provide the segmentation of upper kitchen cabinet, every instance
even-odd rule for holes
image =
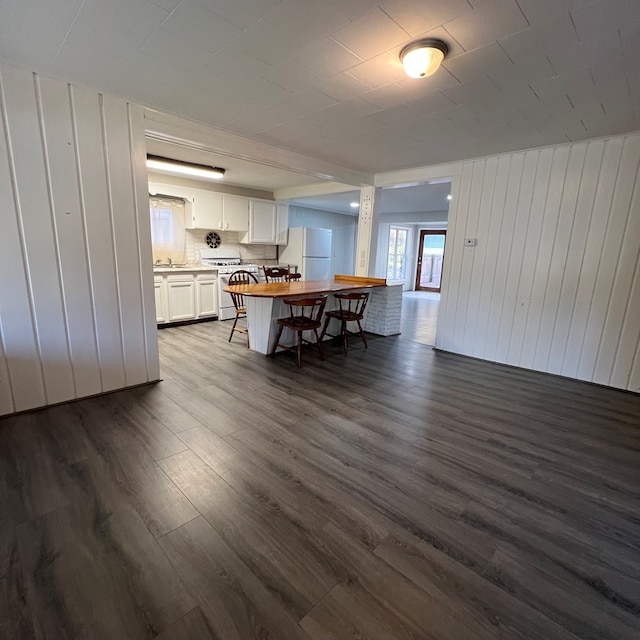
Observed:
[[[213,227],[226,231],[248,232],[249,228],[249,200],[245,197],[223,194],[222,197],[222,215],[218,220],[219,226]]]
[[[281,245],[287,245],[288,243],[289,215],[287,203],[276,203],[276,244]]]
[[[216,192],[177,185],[149,182],[149,194],[167,196],[184,199],[185,203],[185,229],[222,229],[222,223],[223,199],[222,194]]]
[[[272,201],[252,199],[249,202],[249,226],[248,231],[240,241],[241,243],[250,244],[269,244],[271,245],[287,243],[288,224],[288,205],[284,204],[278,204]]]
[[[194,189],[194,198],[190,216],[186,215],[185,226],[189,229],[215,229],[222,228],[218,226],[223,208],[223,197],[221,193],[214,192],[198,189]]]
[[[250,200],[249,205],[249,224],[248,239],[242,240],[249,243],[266,244],[276,244],[275,240],[276,232],[276,207],[274,202],[258,200]]]

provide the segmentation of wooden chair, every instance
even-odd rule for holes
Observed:
[[[363,318],[364,312],[369,296],[369,292],[353,292],[351,293],[335,293],[334,298],[338,300],[339,308],[334,310],[327,311],[325,315],[325,320],[320,339],[321,341],[324,337],[329,323],[332,317],[341,322],[340,333],[343,339],[343,348],[345,354],[348,350],[348,336],[357,334],[348,330],[347,322],[356,322],[358,327],[358,332],[364,344],[366,350],[368,347],[366,337],[360,322]]]
[[[292,273],[289,266],[285,267],[272,267],[262,266],[267,284],[268,283],[275,282],[287,282],[299,279],[302,275],[298,273]]]
[[[318,297],[299,299],[286,299],[282,301],[289,306],[290,316],[278,319],[279,329],[270,356],[274,355],[278,347],[297,353],[297,366],[301,368],[301,351],[303,342],[311,343],[303,337],[303,331],[313,331],[316,339],[321,360],[324,360],[324,352],[321,340],[318,335],[318,330],[321,326],[321,319],[327,300],[327,295],[317,296]],[[298,334],[295,347],[279,343],[285,326]]]
[[[232,292],[230,293],[234,306],[236,315],[233,324],[229,338],[230,343],[235,331],[239,332],[247,335],[247,348],[249,348],[249,342],[248,329],[236,326],[240,318],[246,318],[246,309],[243,295],[240,293]],[[257,278],[251,273],[245,270],[237,270],[229,276],[228,286],[239,285],[258,284]]]

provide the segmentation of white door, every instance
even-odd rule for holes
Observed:
[[[303,279],[308,281],[311,280],[329,280],[332,278],[331,267],[331,258],[304,258],[302,268]]]
[[[332,233],[330,229],[325,229],[305,228],[304,233],[303,257],[309,257],[330,258],[332,254],[331,252],[332,246]]]

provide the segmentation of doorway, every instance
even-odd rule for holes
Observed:
[[[446,230],[421,230],[418,252],[415,286],[415,291],[426,291],[436,293],[440,293],[441,289],[442,273],[442,269],[444,257],[446,234]]]

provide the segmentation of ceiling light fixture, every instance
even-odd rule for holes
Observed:
[[[350,205],[353,208],[358,208],[359,206],[359,202],[351,202]]]
[[[450,194],[447,195],[447,200],[452,200],[452,195]]]
[[[400,54],[400,59],[407,75],[413,78],[423,78],[432,75],[437,70],[447,54],[449,49],[446,43],[438,39],[432,38],[425,38],[412,43],[403,48]]]
[[[147,155],[146,164],[148,169],[150,169],[162,172],[172,173],[207,179],[213,179],[218,180],[223,178],[225,173],[225,169],[211,166],[165,158],[153,155]]]

